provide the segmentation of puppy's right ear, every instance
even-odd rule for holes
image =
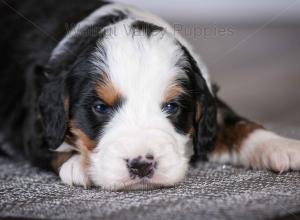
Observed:
[[[27,111],[23,129],[25,154],[29,157],[32,163],[44,168],[51,169],[50,163],[53,153],[50,149],[55,149],[63,142],[67,127],[67,123],[68,117],[65,111],[63,102],[64,98],[64,80],[61,74],[51,76],[47,74],[47,69],[41,65],[37,65],[29,74],[26,84],[27,88],[24,98],[23,104]]]
[[[65,108],[66,96],[65,85],[65,81],[63,77],[64,73],[59,75],[51,76],[51,77],[46,75],[46,81],[41,89],[41,93],[38,99],[38,106],[42,124],[43,136],[44,142],[48,149],[56,149],[64,140],[68,125],[68,114]]]

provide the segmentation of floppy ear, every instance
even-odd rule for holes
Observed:
[[[59,74],[59,76],[51,76],[51,78],[48,77],[42,89],[41,94],[38,99],[38,106],[42,124],[44,144],[46,145],[48,149],[56,149],[64,140],[68,125],[68,116],[64,105],[65,89],[64,83],[63,74]]]
[[[195,118],[194,120],[196,133],[193,141],[194,145],[194,155],[192,161],[199,160],[197,159],[207,160],[207,154],[213,149],[215,142],[217,134],[217,110],[215,102],[215,99],[212,94],[209,90],[205,80],[199,73],[195,73],[196,88],[195,101],[196,103],[195,108]]]
[[[50,162],[54,153],[48,149],[54,149],[60,145],[63,141],[67,126],[67,116],[64,109],[63,102],[63,97],[64,89],[62,77],[53,77],[50,79],[47,75],[43,66],[36,65],[29,74],[26,83],[27,88],[23,103],[27,110],[26,113],[26,119],[24,123],[23,132],[25,154],[29,157],[32,163],[41,167],[51,169]]]
[[[195,105],[194,123],[195,133],[193,140],[194,150],[194,154],[192,158],[191,157],[191,162],[194,162],[200,159],[207,160],[207,154],[212,151],[216,140],[218,127],[217,124],[217,109],[214,96],[209,89],[206,81],[203,77],[196,61],[191,55],[185,47],[181,45],[187,60],[188,60],[190,65],[184,67],[187,73],[191,80],[191,84],[193,88],[192,91],[194,99]]]

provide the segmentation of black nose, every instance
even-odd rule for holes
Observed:
[[[130,160],[127,161],[127,166],[129,170],[130,175],[132,178],[136,178],[134,177],[137,176],[141,178],[143,177],[147,177],[151,178],[154,172],[154,168],[153,163],[154,162],[150,161],[143,160],[140,157]]]

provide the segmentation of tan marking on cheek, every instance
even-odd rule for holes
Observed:
[[[69,141],[71,141],[73,146],[75,146],[80,149],[79,150],[83,157],[83,165],[86,167],[90,166],[90,154],[96,146],[97,145],[96,141],[91,139],[85,132],[80,129],[76,127],[76,124],[74,120],[71,120],[70,123],[70,131],[71,135],[70,136]]]
[[[89,168],[91,164],[91,160],[90,157],[91,151],[87,148],[83,147],[81,151],[82,157],[83,158],[82,162],[83,166],[87,168],[88,166]]]
[[[173,100],[182,94],[186,93],[185,92],[183,88],[181,88],[183,87],[179,85],[175,83],[173,84],[167,88],[166,93],[165,91],[164,103],[167,103]]]
[[[92,151],[96,146],[96,142],[89,137],[88,136],[88,135],[81,130],[80,129],[76,129],[76,131],[75,131],[78,138],[77,143],[79,144],[81,155],[82,153],[83,158],[82,162],[85,167],[89,167],[90,165],[90,155]]]
[[[100,83],[99,81],[96,86],[96,91],[99,97],[107,104],[111,106],[115,105],[121,98],[122,96],[119,90],[113,84],[109,77],[105,74],[102,79]]]
[[[69,123],[70,130],[70,134],[67,135],[65,141],[70,144],[76,145],[76,143],[79,139],[81,145],[82,145],[90,151],[94,149],[96,145],[96,142],[89,137],[85,132],[78,128],[77,128],[76,124],[74,120],[71,120]]]
[[[89,137],[88,136],[88,135],[81,130],[79,129],[77,129],[76,132],[79,138],[79,140],[83,146],[84,147],[88,150],[91,151],[96,147],[96,142]]]

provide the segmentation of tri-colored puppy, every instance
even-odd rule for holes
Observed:
[[[24,155],[37,165],[55,169],[64,183],[86,186],[95,185],[114,190],[127,189],[150,188],[175,185],[184,178],[191,160],[206,159],[217,162],[277,171],[300,170],[300,142],[284,138],[266,130],[260,125],[239,116],[217,97],[206,69],[189,44],[165,22],[156,16],[130,6],[120,4],[78,0],[74,1],[42,1],[27,0],[25,1],[2,1],[1,6],[1,63],[0,120],[2,151],[7,154],[17,156]]]

